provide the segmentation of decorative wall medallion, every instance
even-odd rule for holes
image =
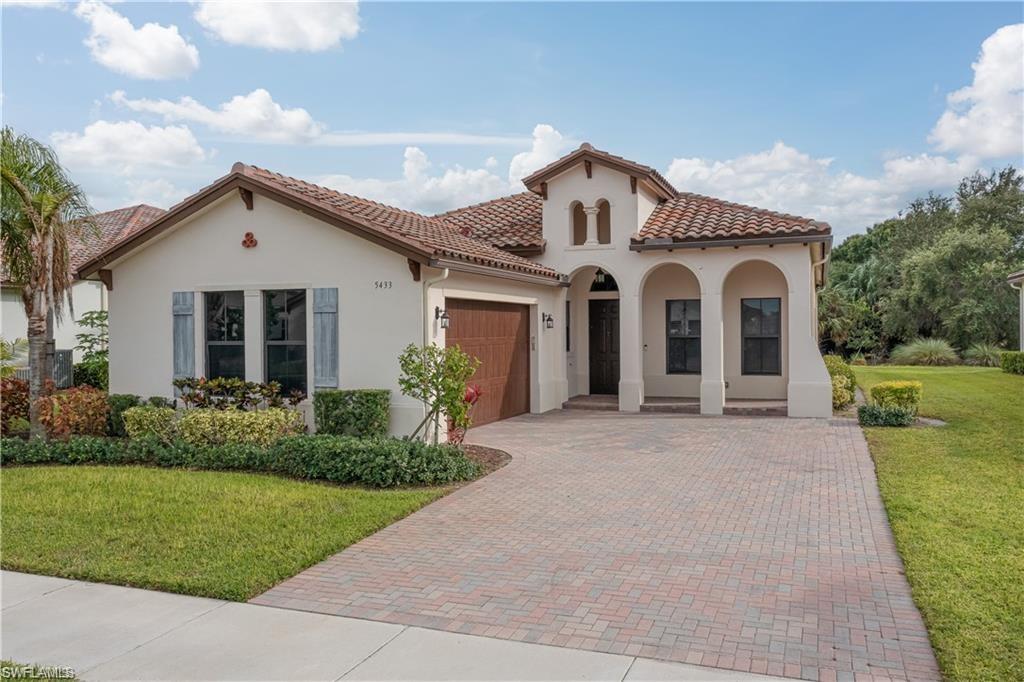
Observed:
[[[248,248],[252,248],[257,246],[258,242],[255,238],[253,232],[246,232],[243,239],[241,243],[243,247]]]

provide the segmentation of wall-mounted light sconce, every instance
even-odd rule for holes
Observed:
[[[546,313],[542,313],[542,320],[546,329],[554,329],[554,319],[553,315]]]
[[[444,310],[439,307],[435,307],[435,320],[439,320],[441,329],[448,329],[450,326],[450,318],[446,310]]]
[[[594,281],[597,283],[602,284],[605,282],[606,274],[601,268],[598,268],[595,274]]]

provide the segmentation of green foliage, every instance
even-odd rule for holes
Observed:
[[[44,396],[37,400],[39,418],[49,438],[63,439],[73,435],[90,435],[101,436],[106,434],[107,428],[108,407],[106,395],[103,391],[87,386],[71,388]]]
[[[848,381],[848,387],[851,391],[856,385],[856,374],[847,362],[839,355],[830,354],[823,357],[826,368],[830,376],[844,376]]]
[[[440,415],[445,415],[455,429],[466,429],[470,424],[469,412],[470,404],[465,401],[466,383],[474,374],[480,363],[478,359],[470,357],[457,346],[442,348],[433,344],[421,347],[411,343],[398,358],[402,374],[398,382],[404,394],[422,401],[426,407],[426,416],[410,437],[415,438],[433,422],[433,442],[437,444]]]
[[[125,429],[123,414],[126,410],[140,405],[142,402],[139,396],[131,394],[108,394],[109,413],[108,418],[108,435],[115,437],[125,437],[128,435]]]
[[[1004,283],[1007,274],[1024,268],[1024,177],[1013,167],[986,175],[979,173],[964,179],[954,197],[929,196],[913,201],[900,216],[875,225],[864,234],[850,237],[833,251],[830,261],[830,285],[819,294],[819,325],[823,338],[839,351],[860,350],[884,354],[893,346],[918,337],[943,337],[962,349],[976,343],[1017,345],[1016,293]]]
[[[320,390],[315,392],[313,398],[315,424],[317,433],[363,437],[376,436],[385,436],[389,433],[390,413],[390,391],[385,389],[358,389],[356,390]]]
[[[379,437],[369,438],[323,435],[299,435],[282,438],[268,447],[243,443],[227,443],[216,445],[201,445],[158,437],[150,433],[130,440],[89,437],[74,437],[58,441],[6,439],[0,445],[0,462],[5,466],[21,464],[142,464],[154,466],[220,470],[266,471],[299,478],[382,487],[410,485],[435,485],[470,479],[479,474],[479,465],[466,457],[460,448],[448,444],[432,445],[422,441]],[[137,407],[126,410],[125,417],[130,430],[138,413],[160,409]]]
[[[864,366],[868,365],[867,360],[863,354],[859,352],[853,354],[850,358],[849,363],[852,366]]]
[[[78,325],[88,330],[75,335],[77,342],[76,349],[82,352],[83,362],[101,361],[106,362],[108,358],[109,335],[107,311],[86,311],[77,321]]]
[[[130,438],[154,438],[164,442],[171,442],[177,434],[176,423],[177,415],[175,409],[149,406],[136,406],[124,409],[121,413],[125,433]]]
[[[1004,372],[1024,375],[1024,351],[1006,351],[1001,354],[1001,361],[1000,366]]]
[[[839,375],[833,375],[831,378],[832,392],[832,408],[842,410],[854,402],[854,393],[850,386],[849,380],[845,376]]]
[[[935,338],[917,338],[910,342],[896,347],[893,351],[890,358],[893,364],[910,365],[941,366],[959,364],[960,360],[956,352],[946,340]]]
[[[108,389],[109,379],[109,364],[107,358],[93,358],[73,365],[73,384],[76,386],[90,386],[105,391]]]
[[[17,432],[14,426],[14,420],[27,420],[29,416],[29,389],[27,381],[13,377],[0,378],[0,431],[4,435],[11,435]]]
[[[182,440],[191,445],[212,445],[235,444],[257,445],[267,447],[286,435],[296,434],[305,429],[301,412],[280,408],[269,408],[255,412],[248,412],[237,410],[197,409],[186,411],[178,421],[177,428],[178,434]]]
[[[26,339],[18,338],[8,341],[0,337],[0,378],[4,378],[14,376],[16,369],[20,367],[24,367],[27,361],[28,343]]]
[[[882,407],[895,407],[911,411],[916,416],[923,394],[923,384],[919,381],[905,380],[881,381],[871,387],[870,393],[873,404]]]
[[[964,359],[966,364],[970,365],[990,367],[996,367],[1000,366],[1001,356],[1003,349],[996,345],[984,343],[977,343],[970,346],[964,353]]]
[[[916,418],[915,412],[907,408],[891,406],[889,407],[877,405],[860,405],[857,410],[859,423],[863,426],[899,427],[912,425]]]
[[[174,380],[173,385],[179,392],[185,408],[201,408],[253,410],[268,407],[272,408],[281,407],[285,404],[285,400],[281,395],[281,385],[277,382],[260,383],[247,381],[237,378],[220,377],[212,379],[188,377]],[[297,405],[305,396],[300,392],[293,391],[288,398],[288,403],[292,406]]]
[[[146,400],[146,404],[155,407],[166,407],[171,408],[175,407],[175,401],[161,396],[151,396]]]

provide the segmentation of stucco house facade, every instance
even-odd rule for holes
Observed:
[[[400,210],[237,162],[224,176],[79,268],[80,278],[103,281],[110,302],[110,391],[171,396],[174,377],[227,375],[258,381],[274,380],[308,394],[327,387],[392,389],[392,430],[407,434],[422,417],[423,407],[399,392],[397,356],[409,343],[457,344],[483,361],[475,379],[485,392],[473,415],[478,424],[522,413],[558,409],[575,396],[609,395],[621,411],[635,412],[656,399],[687,402],[703,414],[722,414],[732,400],[782,400],[790,417],[825,417],[831,414],[831,385],[817,345],[816,288],[823,283],[831,239],[829,225],[679,191],[653,169],[585,145],[524,179],[524,192],[431,217]]]

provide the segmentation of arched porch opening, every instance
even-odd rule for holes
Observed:
[[[584,396],[607,396],[609,405],[618,405],[610,398],[617,395],[620,376],[619,342],[620,332],[619,289],[615,277],[606,268],[592,265],[580,268],[571,275],[566,302],[566,370],[569,397]]]
[[[734,266],[724,278],[722,288],[723,366],[726,400],[786,400],[789,370],[788,349],[789,288],[784,273],[774,264],[761,260],[749,260]]]
[[[696,275],[685,265],[678,263],[664,263],[653,268],[645,277],[640,292],[642,344],[642,364],[645,404],[656,404],[661,399],[687,398],[699,405],[701,377],[701,287]]]

